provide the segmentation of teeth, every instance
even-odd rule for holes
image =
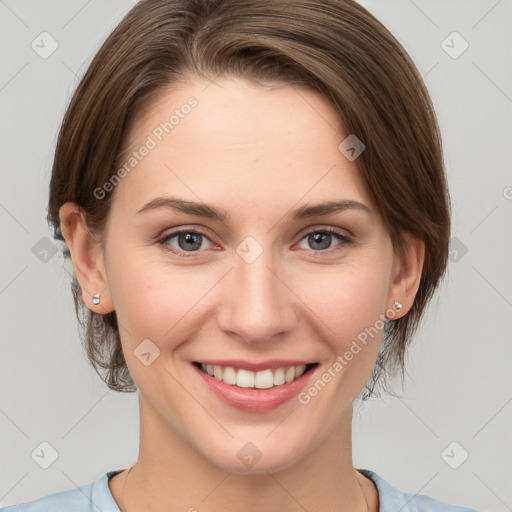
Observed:
[[[295,377],[295,367],[290,367],[285,373],[285,379],[287,383],[291,382]]]
[[[304,373],[306,370],[306,365],[302,365],[295,367],[295,378],[297,378],[304,374]]]
[[[255,387],[261,389],[267,389],[273,387],[273,374],[271,370],[263,370],[265,371],[260,371],[255,374]]]
[[[213,370],[213,374],[216,379],[221,380],[223,379],[223,370],[220,366],[214,365]]]
[[[306,365],[301,365],[284,368],[284,366],[273,371],[269,369],[256,372],[244,369],[236,369],[232,367],[223,367],[215,365],[201,363],[201,370],[209,375],[230,385],[235,385],[239,387],[246,388],[268,389],[274,386],[279,386],[292,381],[303,375],[306,370]]]
[[[236,385],[237,383],[237,372],[231,367],[225,367],[223,373],[223,378],[222,380],[226,383],[232,385]]]
[[[273,384],[276,385],[281,385],[285,383],[285,373],[283,368],[278,368],[273,374]]]
[[[239,369],[237,373],[237,380],[236,385],[239,387],[250,388],[254,387],[255,379],[255,374],[254,372],[242,369]]]

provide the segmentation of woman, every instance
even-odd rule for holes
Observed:
[[[370,398],[388,375],[404,370],[405,350],[446,268],[449,236],[449,206],[438,126],[429,96],[415,67],[399,43],[373,16],[355,2],[335,0],[308,1],[142,0],[127,14],[98,52],[74,94],[60,130],[51,181],[48,218],[74,267],[73,291],[78,315],[86,327],[84,340],[90,361],[111,389],[140,392],[140,457],[130,469],[106,473],[93,484],[4,509],[10,511],[77,510],[127,511],[146,510],[393,511],[468,511],[424,496],[404,494],[373,471],[353,468],[351,444],[352,405],[357,398]]]

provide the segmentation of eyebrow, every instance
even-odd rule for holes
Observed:
[[[161,208],[168,208],[183,213],[217,220],[224,223],[228,221],[230,217],[229,211],[223,209],[214,207],[205,203],[191,201],[169,196],[158,197],[145,204],[142,208],[137,211],[137,214]],[[342,200],[338,201],[329,201],[313,205],[307,203],[289,214],[288,217],[291,220],[298,220],[318,216],[326,215],[353,209],[359,210],[371,214],[371,209],[362,203],[351,200]]]

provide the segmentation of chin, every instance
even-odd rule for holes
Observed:
[[[262,475],[282,471],[287,469],[295,465],[299,459],[298,454],[279,454],[274,453],[266,456],[262,454],[260,460],[255,457],[253,461],[249,461],[246,454],[245,459],[240,460],[235,454],[235,457],[226,457],[226,455],[218,459],[210,459],[213,464],[231,473],[242,475]]]
[[[293,439],[283,431],[281,435],[271,440],[268,436],[269,429],[260,435],[242,436],[247,440],[242,441],[240,436],[224,443],[218,442],[213,450],[211,445],[203,447],[202,451],[203,457],[209,460],[211,464],[229,472],[242,475],[258,475],[285,470],[297,464],[309,451],[307,447],[307,440],[299,436],[295,429]]]

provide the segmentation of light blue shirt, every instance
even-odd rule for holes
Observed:
[[[94,482],[74,489],[54,493],[33,501],[1,508],[1,512],[120,512],[108,486],[108,479],[123,470],[116,470],[105,473]],[[373,481],[378,491],[380,503],[379,512],[479,512],[473,509],[450,505],[424,495],[416,494],[407,494],[394,487],[374,472],[365,469],[358,470]]]

